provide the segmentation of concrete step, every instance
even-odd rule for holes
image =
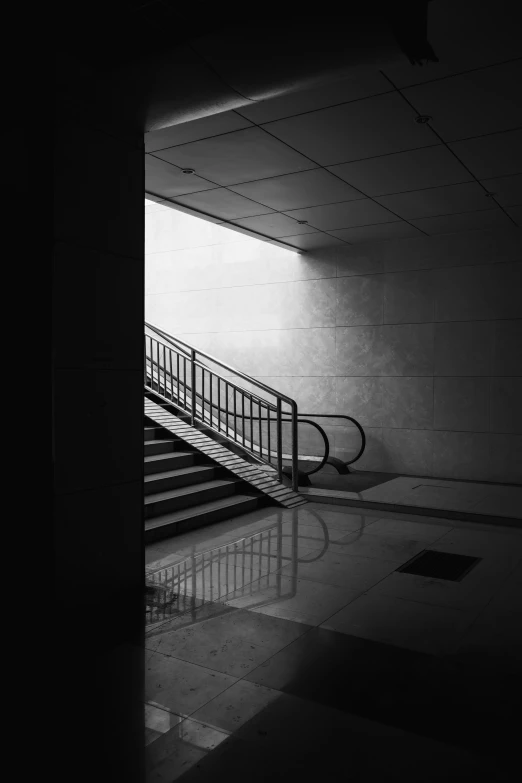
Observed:
[[[168,490],[209,481],[215,479],[218,469],[210,465],[195,465],[187,467],[149,474],[145,476],[144,483],[144,491],[145,495],[155,494],[164,492]]]
[[[144,463],[144,471],[145,475],[149,475],[183,468],[192,466],[196,464],[198,460],[198,455],[190,451],[176,451],[169,453],[162,453],[154,455],[145,456]]]
[[[203,482],[192,486],[188,486],[164,492],[151,494],[145,497],[145,519],[194,506],[234,494],[241,481],[230,479],[222,479]]]
[[[172,439],[156,439],[144,442],[144,449],[145,456],[149,456],[159,454],[170,453],[174,451],[175,445],[175,441]]]
[[[203,526],[213,524],[251,511],[259,507],[259,498],[241,494],[234,495],[204,503],[197,506],[165,514],[146,520],[145,525],[145,543],[149,544]]]
[[[168,435],[164,428],[159,426],[148,426],[148,425],[144,427],[144,441],[153,441],[157,439],[165,439]]]

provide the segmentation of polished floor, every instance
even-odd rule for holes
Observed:
[[[298,780],[349,781],[510,781],[519,764],[520,714],[520,668],[522,661],[522,530],[409,515],[367,513],[355,508],[311,503],[294,510],[267,508],[146,548],[148,583],[155,586],[148,600],[145,643],[146,699],[145,707],[147,780],[153,782]],[[425,549],[481,558],[460,582],[399,572],[398,568]]]

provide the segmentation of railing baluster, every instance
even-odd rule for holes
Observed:
[[[184,382],[183,400],[184,408],[186,409],[187,407],[186,402],[187,386],[186,362],[187,363],[186,357],[183,357],[183,384]]]
[[[242,401],[242,441],[244,447],[245,445],[245,395],[242,391],[241,395]]]
[[[254,447],[253,426],[253,401],[252,394],[250,394],[250,437],[251,451],[254,452]]]
[[[228,426],[229,414],[228,389],[228,385],[229,387],[228,381],[225,381],[225,416],[226,420],[225,433],[228,437],[228,432],[229,428]]]
[[[245,580],[245,540],[243,537],[242,546],[242,580],[241,585],[244,592]]]
[[[202,366],[201,370],[202,388],[201,388],[202,410],[202,418],[204,424],[205,422],[205,393],[204,395],[205,387],[205,370]]]
[[[270,405],[267,405],[267,441],[268,457],[268,461],[270,465],[272,461],[271,454],[271,445],[270,422]]]
[[[180,401],[180,381],[179,376],[180,372],[179,359],[179,353],[176,352],[176,360],[177,382],[177,398],[178,404]]]
[[[282,469],[283,471],[282,457],[283,453],[282,448],[282,419],[281,402],[281,398],[278,397],[277,400],[277,445],[277,461],[278,477],[281,483],[283,475]]]
[[[254,571],[253,564],[253,537],[251,538],[250,553],[250,562],[251,566],[250,571],[250,594],[252,594],[253,582],[253,575]]]
[[[229,592],[229,546],[227,543],[226,548],[226,558],[225,562],[226,574],[226,593],[228,596]]]
[[[291,416],[292,420],[292,488],[294,492],[298,492],[298,431],[297,410],[297,406],[294,401],[292,405],[292,412]]]
[[[157,351],[156,349],[157,367],[157,379],[158,393],[161,393],[160,386],[160,372],[159,351],[159,341],[156,341],[156,345]]]
[[[209,388],[210,410],[210,425],[213,426],[213,374],[210,370],[209,373]]]
[[[234,407],[233,405],[234,413],[233,412],[234,419],[233,436],[235,441],[237,441],[237,390],[234,386]]]
[[[164,396],[167,397],[167,392],[166,371],[166,347],[163,343],[163,372],[164,392]]]
[[[262,407],[260,403],[258,401],[258,413],[259,435],[259,448],[261,459],[262,457],[262,426],[261,419]]]
[[[218,380],[217,387],[218,399],[217,403],[218,415],[218,432],[222,431],[221,430],[221,379],[218,375],[217,380]]]
[[[195,351],[193,348],[191,351],[191,357],[190,361],[191,365],[191,421],[193,427],[195,423],[196,413],[196,374],[195,355]]]

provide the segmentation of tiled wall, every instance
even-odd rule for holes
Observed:
[[[300,256],[206,223],[187,248],[186,216],[154,205],[147,214],[146,313],[147,319],[295,398],[303,412],[348,413],[363,423],[369,443],[358,468],[417,475],[522,483],[522,245],[519,233],[473,232],[328,249]],[[330,424],[328,430],[337,455],[352,455],[357,439],[354,429]]]

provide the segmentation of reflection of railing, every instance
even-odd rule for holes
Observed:
[[[146,607],[146,623],[148,627],[159,625],[176,616],[186,615],[186,624],[192,624],[204,618],[204,605],[235,601],[250,606],[261,606],[293,597],[296,593],[297,562],[311,562],[321,558],[330,545],[327,526],[316,512],[311,512],[317,519],[323,530],[321,537],[321,547],[310,556],[298,557],[298,544],[319,540],[314,536],[307,535],[299,537],[297,511],[292,511],[290,534],[283,532],[284,516],[279,512],[277,522],[254,533],[198,553],[194,553],[179,562],[151,573],[147,577],[148,585],[155,587],[154,596],[148,599]],[[292,573],[285,576],[291,579],[289,589],[283,590],[283,577],[280,571],[285,564],[293,564]],[[275,589],[269,597],[256,595],[270,587]],[[289,545],[290,553],[285,555],[282,550],[286,540]]]
[[[209,426],[226,438],[233,441],[252,454],[261,462],[276,467],[280,481],[283,474],[283,447],[282,428],[283,416],[291,422],[291,443],[292,485],[295,492],[298,488],[298,417],[297,404],[289,397],[201,351],[146,323],[145,336],[145,386],[158,392],[190,414],[193,426],[197,421]],[[260,396],[243,388],[209,367],[209,362],[254,386],[266,396]],[[262,423],[268,421],[264,443]],[[283,405],[291,410],[283,410]],[[275,423],[275,433],[271,428]],[[249,434],[246,426],[249,421]]]

